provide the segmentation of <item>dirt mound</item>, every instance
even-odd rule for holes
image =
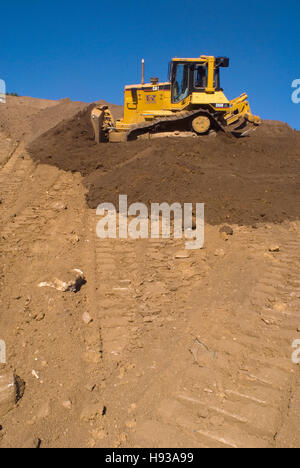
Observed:
[[[59,101],[54,101],[24,97],[15,97],[7,96],[6,104],[1,104],[0,109],[0,131],[8,137],[15,141],[19,141],[22,139],[29,141],[36,138],[65,119],[69,119],[83,109],[87,107],[87,103],[77,102],[73,102],[69,99],[63,99]]]
[[[56,102],[24,97],[20,98],[7,96],[6,104],[0,104],[0,129],[6,136],[15,140],[20,140],[24,134],[29,134],[31,130],[31,122],[33,118],[38,115],[41,110],[49,108],[57,104]]]
[[[55,127],[60,121],[69,119],[76,114],[81,110],[87,107],[87,104],[82,102],[73,102],[69,99],[65,99],[60,101],[57,105],[41,110],[38,115],[31,119],[31,130],[30,141],[36,138],[51,128]]]
[[[292,130],[284,124],[266,122],[254,138],[234,139],[221,134],[215,140],[208,137],[196,139],[164,139],[117,144],[107,144],[95,145],[89,121],[90,107],[69,120],[60,124],[43,135],[30,145],[29,150],[35,160],[53,165],[67,171],[80,172],[89,190],[87,200],[90,207],[95,208],[102,202],[111,202],[117,205],[118,194],[127,194],[130,202],[143,202],[147,204],[154,202],[205,202],[207,223],[218,224],[227,220],[233,223],[252,224],[261,220],[276,222],[298,218],[300,210],[300,200],[298,196],[300,185],[299,171],[300,167],[300,133]]]
[[[108,105],[113,115],[116,120],[121,119],[123,116],[123,106],[107,103],[107,101],[103,100],[99,100],[101,101],[97,101],[96,104],[103,105]]]
[[[266,137],[273,136],[290,136],[296,131],[291,128],[289,124],[280,121],[264,120],[262,124],[256,131],[253,135],[254,136]]]
[[[120,155],[119,146],[103,145],[96,145],[90,120],[90,114],[94,104],[91,104],[70,119],[62,122],[48,131],[27,146],[33,158],[43,163],[54,165],[66,171],[79,172],[85,176],[102,167],[108,169],[112,169],[120,162],[130,158],[132,153],[132,147],[125,145],[125,151]],[[123,108],[120,106],[112,106],[111,109],[116,119]],[[102,105],[106,102],[101,101]]]
[[[74,102],[69,99],[63,99],[55,106],[40,111],[38,115],[33,119],[31,126],[32,130],[30,138],[31,141],[35,139],[50,129],[60,124],[66,129],[68,128],[69,121],[75,121],[81,118],[77,116],[78,113],[83,114],[87,117],[88,122],[85,123],[87,129],[89,126],[90,111],[94,104],[88,104],[81,102]],[[98,103],[104,105],[109,105],[115,119],[120,118],[123,113],[123,108],[120,106],[109,104],[103,100]],[[66,126],[65,128],[63,122],[64,120]]]

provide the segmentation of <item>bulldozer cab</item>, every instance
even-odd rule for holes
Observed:
[[[214,57],[201,57],[198,59],[174,59],[170,64],[170,74],[169,78],[171,83],[171,88],[172,94],[171,98],[173,104],[177,104],[185,99],[194,92],[203,92],[212,93],[216,91],[221,91],[220,82],[220,67],[229,67],[229,59],[224,57],[212,58]]]

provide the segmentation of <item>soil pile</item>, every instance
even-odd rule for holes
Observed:
[[[87,195],[88,205],[92,208],[103,202],[111,202],[118,206],[118,194],[127,194],[130,202],[142,202],[148,204],[155,202],[181,203],[190,202],[204,202],[206,206],[206,221],[211,224],[218,224],[227,221],[240,224],[253,224],[260,221],[281,222],[287,219],[297,219],[300,212],[300,197],[298,196],[300,187],[300,133],[292,130],[288,125],[269,121],[265,122],[259,130],[249,138],[235,139],[219,134],[217,138],[204,137],[199,139],[187,138],[163,139],[116,144],[94,144],[90,122],[90,107],[70,119],[61,123],[38,138],[28,148],[34,160],[57,166],[65,171],[80,172],[89,191]]]
[[[6,104],[1,104],[0,109],[0,130],[8,137],[15,141],[19,141],[24,138],[27,141],[33,140],[51,128],[54,127],[63,120],[71,118],[81,110],[87,107],[87,103],[77,102],[73,102],[69,99],[63,99],[59,101],[54,101],[24,97],[15,97],[7,96]]]
[[[264,120],[262,124],[256,131],[252,136],[270,137],[279,136],[292,136],[296,131],[291,128],[288,124],[280,121]]]

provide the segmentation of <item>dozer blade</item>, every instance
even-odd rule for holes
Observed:
[[[257,125],[255,125],[244,119],[243,122],[238,125],[233,128],[230,126],[229,128],[231,132],[234,136],[241,137],[247,136],[248,135],[257,129]]]
[[[228,129],[234,136],[239,137],[243,137],[248,136],[248,135],[256,130],[260,124],[260,122],[249,121],[246,115],[242,115],[241,117],[240,115],[238,122],[235,123],[227,127]]]
[[[243,137],[248,135],[252,132],[256,130],[261,123],[261,119],[251,113],[251,109],[247,100],[248,95],[244,94],[230,102],[231,106],[230,111],[224,117],[226,124],[225,131],[229,132],[237,137]]]
[[[109,130],[113,128],[115,124],[114,120],[108,106],[96,106],[92,109],[91,116],[91,122],[93,127],[95,139],[96,143],[105,142],[103,141],[108,141],[108,134]]]
[[[100,109],[102,108],[95,107],[92,111],[91,116],[91,122],[93,126],[95,140],[98,145],[100,142],[100,130],[102,127],[102,125],[104,117],[104,110]]]

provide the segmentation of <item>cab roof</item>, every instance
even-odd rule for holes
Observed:
[[[200,57],[196,58],[180,58],[176,57],[172,59],[172,62],[184,62],[197,63],[201,62],[206,63],[210,61],[211,60],[215,60],[215,62],[216,66],[225,67],[229,67],[229,58],[227,57],[218,57],[202,55]]]
[[[197,62],[197,63],[201,61],[207,61],[209,57],[205,56],[201,56],[197,58],[180,58],[176,57],[171,60],[175,62],[177,61],[180,62]],[[210,58],[215,58],[213,57],[212,57]]]

